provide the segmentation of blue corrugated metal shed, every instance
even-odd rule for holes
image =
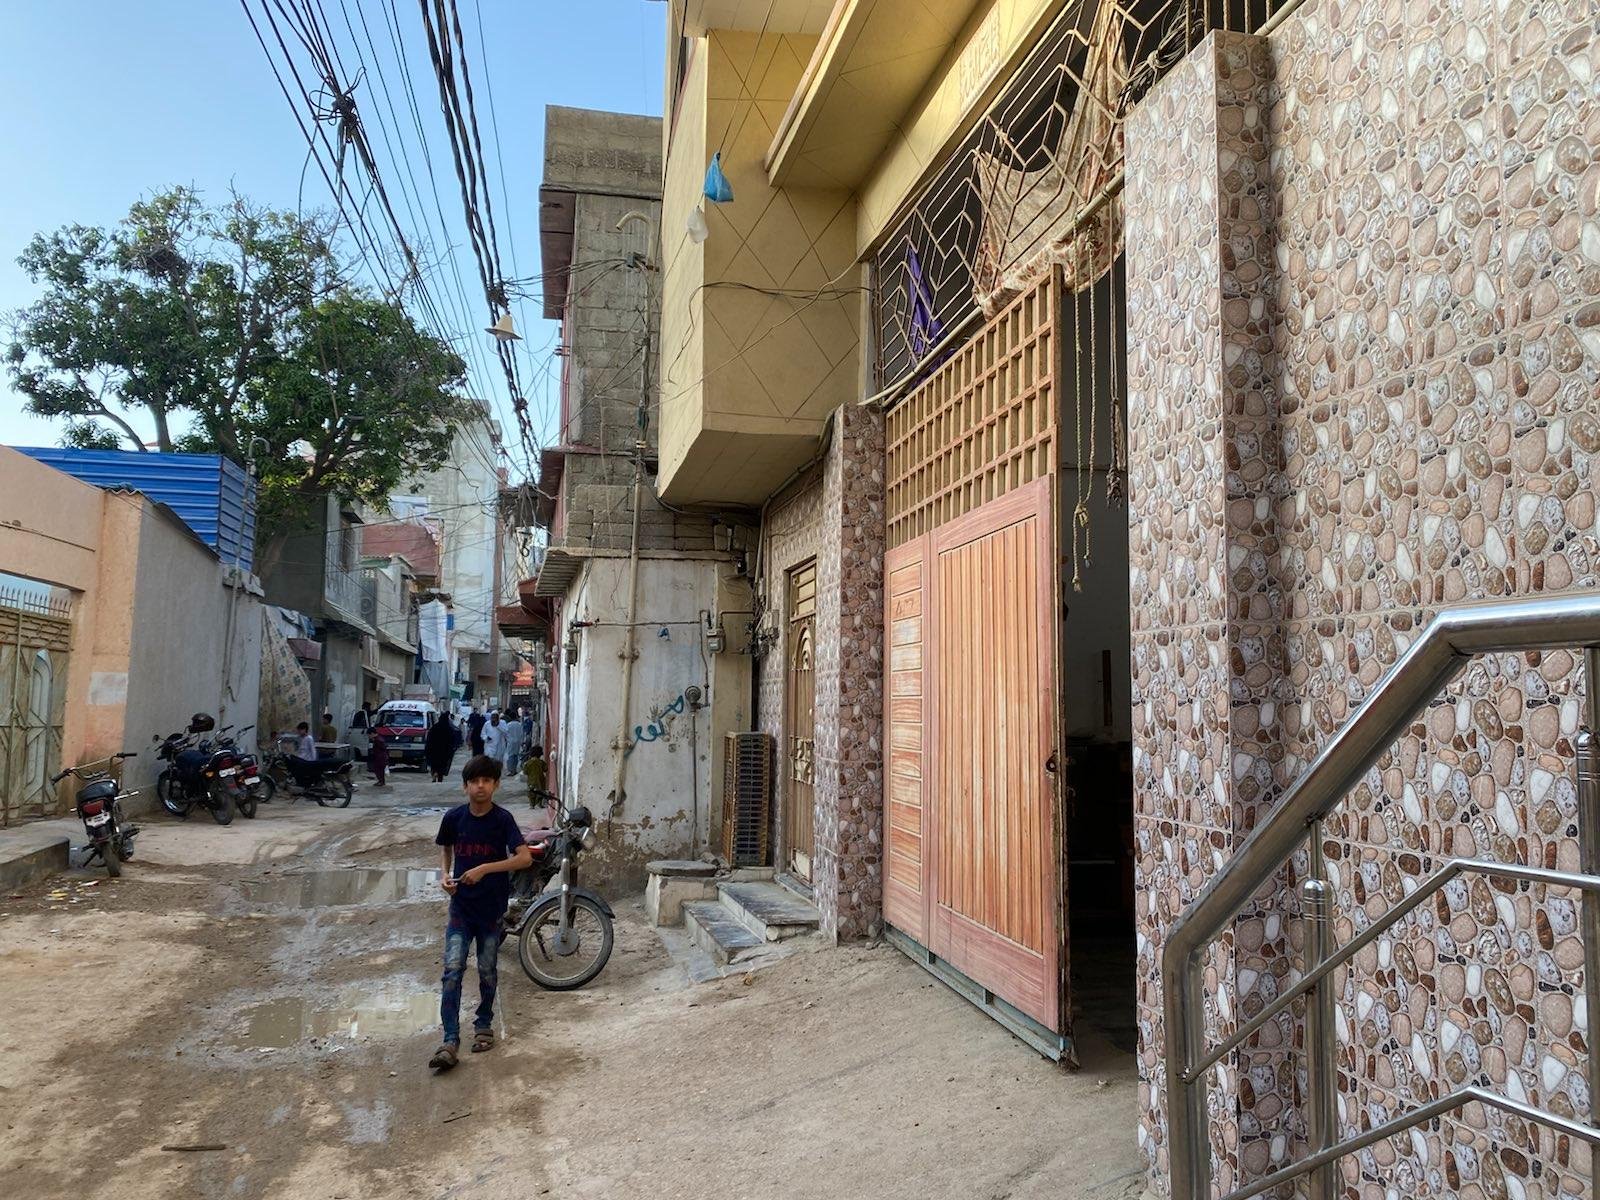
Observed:
[[[228,565],[237,560],[245,570],[253,570],[256,496],[254,483],[240,466],[221,455],[189,454],[40,447],[14,447],[17,451],[80,480],[99,487],[133,489],[170,507]]]

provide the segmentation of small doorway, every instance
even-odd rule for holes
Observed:
[[[814,853],[815,637],[816,605],[816,564],[814,559],[789,571],[787,583],[787,620],[785,660],[785,769],[783,845],[784,869],[796,879],[809,885],[812,881],[812,861]]]
[[[1064,757],[1068,935],[1074,1023],[1081,1060],[1102,1066],[1136,1052],[1133,717],[1125,424],[1124,260],[1119,255],[1108,272],[1066,298],[1063,315],[1066,396],[1061,467],[1062,583],[1060,700]]]

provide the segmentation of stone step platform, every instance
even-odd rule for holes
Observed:
[[[718,901],[700,900],[682,904],[682,911],[685,927],[697,945],[718,964],[728,966],[754,956],[766,948],[766,939],[759,936],[738,919],[729,908]]]
[[[741,925],[762,942],[774,942],[815,933],[820,926],[820,912],[815,906],[796,893],[776,882],[758,881],[723,882],[717,885],[720,903]]]

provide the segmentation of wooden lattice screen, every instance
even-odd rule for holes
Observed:
[[[1057,327],[1062,288],[1059,271],[1054,271],[997,315],[887,415],[887,545],[891,549],[1052,472],[1055,460],[1060,360]]]

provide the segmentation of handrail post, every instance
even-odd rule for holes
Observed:
[[[1590,875],[1600,874],[1600,647],[1592,646],[1585,649],[1586,728],[1581,729],[1575,742],[1579,819],[1578,823],[1580,872]],[[1596,1049],[1596,1029],[1600,1022],[1600,892],[1584,891],[1582,898],[1585,1003],[1588,1089],[1592,1100],[1600,1095],[1600,1055]],[[1591,1179],[1600,1180],[1600,1146],[1591,1145]],[[1596,1113],[1591,1110],[1590,1125],[1600,1126]]]
[[[1314,1154],[1330,1147],[1337,1141],[1334,988],[1335,971],[1316,983],[1306,995],[1305,1051],[1307,1075],[1307,1134],[1310,1153]],[[1334,954],[1330,887],[1325,874],[1322,820],[1311,822],[1309,872],[1301,887],[1302,917],[1304,928],[1305,971],[1313,971]],[[1336,1163],[1330,1162],[1313,1169],[1308,1176],[1308,1200],[1332,1200],[1336,1193]]]
[[[1197,960],[1163,958],[1163,998],[1168,1052],[1166,1060],[1168,1147],[1171,1200],[1211,1200],[1211,1157],[1206,1104],[1207,1079],[1204,1073],[1191,1082],[1186,1078],[1205,1048],[1203,978]]]

